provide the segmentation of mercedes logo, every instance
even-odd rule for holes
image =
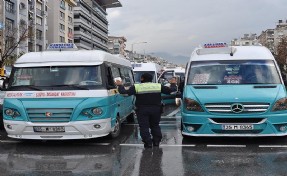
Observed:
[[[234,113],[239,113],[243,112],[244,108],[245,107],[241,104],[237,103],[233,104],[231,106],[231,111]]]

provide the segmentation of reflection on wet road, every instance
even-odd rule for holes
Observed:
[[[122,134],[115,140],[104,138],[85,140],[59,141],[34,141],[28,140],[22,141],[18,141],[7,138],[4,131],[0,131],[0,175],[60,175],[99,175],[109,176],[114,175],[135,176],[139,175],[166,176],[197,175],[261,175],[287,175],[287,137],[251,138],[191,138],[183,139],[179,130],[180,122],[179,114],[175,112],[176,108],[172,109],[167,114],[174,114],[170,116],[163,115],[161,125],[163,134],[163,138],[160,148],[144,149],[139,133],[139,128],[137,123],[130,124],[126,123],[122,126]]]

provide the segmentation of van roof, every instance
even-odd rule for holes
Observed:
[[[258,59],[259,60],[265,59],[270,60],[274,60],[274,58],[271,52],[266,47],[262,46],[230,46],[232,47],[220,48],[196,48],[193,52],[191,56],[190,61],[194,61],[215,60],[250,60],[250,59],[254,60]],[[233,54],[233,56],[231,56],[231,50]],[[225,51],[229,50],[228,51],[228,52]]]
[[[18,59],[14,65],[16,67],[30,67],[45,66],[76,65],[98,65],[104,62],[105,61],[122,65],[125,65],[131,67],[131,63],[127,59],[99,50],[78,50],[76,51],[54,51],[34,52],[26,53]]]
[[[134,63],[132,64],[133,66],[133,71],[153,71],[160,72],[162,68],[163,67],[156,63]]]

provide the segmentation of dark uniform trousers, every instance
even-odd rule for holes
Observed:
[[[139,106],[136,112],[139,124],[140,130],[140,134],[142,138],[143,142],[148,143],[152,143],[152,141],[156,142],[160,142],[162,138],[162,135],[161,130],[159,124],[161,116],[161,107],[156,105],[153,105],[149,106]],[[149,129],[151,129],[152,139],[150,135],[150,134]]]

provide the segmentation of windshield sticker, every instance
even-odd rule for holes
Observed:
[[[192,84],[207,84],[208,80],[209,80],[210,74],[195,74],[194,78],[192,82]]]
[[[229,76],[224,76],[224,82],[228,84],[240,84],[242,80],[242,76],[231,75]]]
[[[233,65],[229,66],[226,66],[226,69],[225,67],[227,74],[231,75],[238,74],[238,73],[240,69],[240,65]]]

